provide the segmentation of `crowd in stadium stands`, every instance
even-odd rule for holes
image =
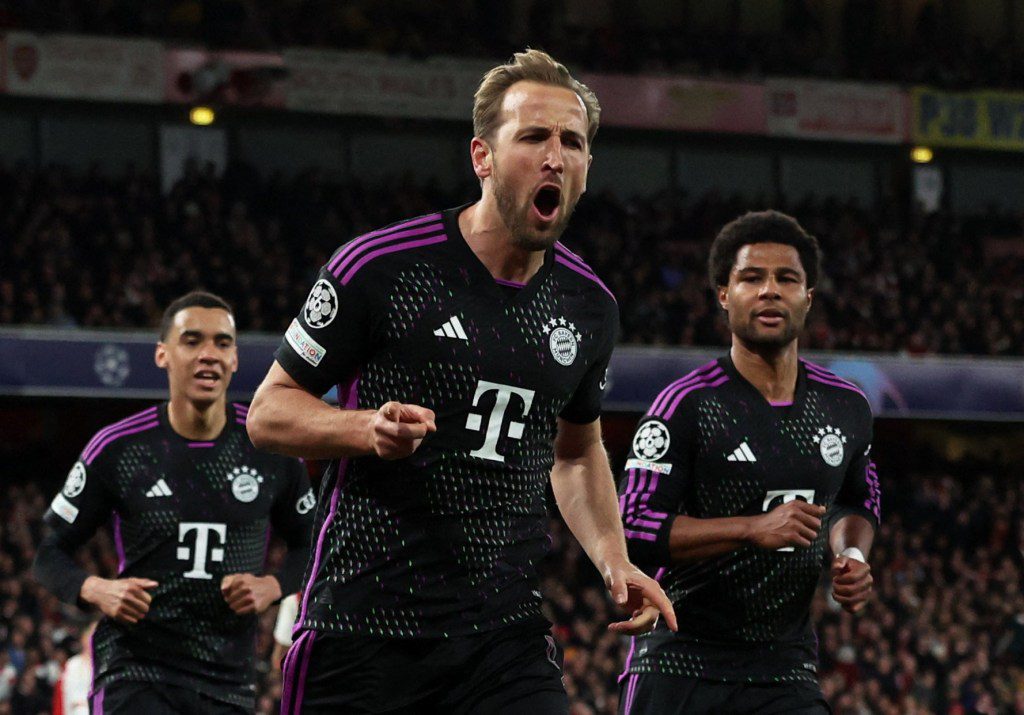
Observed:
[[[839,715],[922,713],[1024,713],[1024,597],[1020,589],[1024,554],[1024,483],[957,469],[959,477],[899,475],[899,489],[887,488],[886,516],[872,555],[876,597],[862,617],[846,615],[820,591],[812,612],[820,636],[821,683]],[[79,635],[89,617],[59,603],[33,582],[28,572],[48,499],[35,484],[2,487],[0,503],[0,714],[29,715],[46,712],[66,659],[81,648]],[[614,712],[617,700],[616,676],[621,670],[626,644],[604,630],[613,613],[598,576],[560,520],[552,521],[553,543],[543,587],[556,638],[564,650],[565,681],[576,715]],[[259,712],[270,713],[280,692],[280,673],[270,662],[273,609],[264,614],[257,648],[260,655]],[[88,569],[110,575],[117,565],[110,536],[101,532],[83,551],[82,558]]]
[[[543,1],[527,3],[525,16],[516,16],[511,4],[493,0],[362,0],[340,3],[323,0],[181,0],[81,2],[62,0],[0,0],[0,28],[162,38],[219,48],[277,49],[290,46],[326,47],[416,57],[443,55],[491,58],[508,56],[526,44],[546,49],[577,68],[602,71],[757,77],[774,74],[933,84],[946,87],[1019,86],[1024,73],[1024,54],[1012,37],[993,43],[963,38],[958,17],[937,0],[919,4],[910,31],[889,27],[883,15],[891,12],[883,0],[850,0],[844,4],[838,36],[830,32],[822,15],[824,3],[802,0],[782,3],[783,15],[776,33],[739,32],[741,3],[732,4],[733,17],[723,17],[718,30],[664,21],[655,28],[641,26],[633,16],[632,3],[611,3],[610,16],[594,27],[592,12],[583,28],[561,4]],[[449,22],[454,13],[462,22]]]
[[[398,179],[381,185],[330,182],[314,170],[287,180],[279,176],[264,180],[240,162],[219,177],[193,164],[166,197],[160,194],[155,176],[131,171],[115,180],[93,172],[75,173],[57,166],[38,171],[0,168],[0,236],[0,265],[11,268],[0,273],[0,324],[42,324],[93,327],[153,327],[169,300],[200,285],[234,302],[240,329],[282,332],[301,305],[318,269],[336,247],[361,232],[473,198],[480,189],[467,185],[463,192],[445,192]],[[1015,307],[1024,304],[1024,254],[996,249],[1020,242],[1021,218],[994,215],[959,219],[943,213],[905,217],[890,209],[868,211],[855,203],[810,197],[776,202],[775,207],[794,213],[821,241],[826,254],[825,272],[802,344],[809,348],[897,352],[997,355],[1024,355],[1024,315]],[[663,194],[634,198],[591,192],[581,201],[564,241],[587,259],[619,299],[625,343],[668,345],[725,345],[729,336],[713,293],[708,289],[704,265],[711,238],[727,221],[764,203],[710,194],[699,197]]]

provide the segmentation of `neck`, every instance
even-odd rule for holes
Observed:
[[[730,356],[739,373],[749,382],[770,402],[791,402],[795,394],[798,370],[797,340],[793,340],[785,346],[778,347],[758,346],[745,343],[734,335],[730,352]]]
[[[185,398],[176,398],[172,396],[168,409],[168,416],[172,429],[178,434],[187,439],[198,441],[211,441],[216,439],[222,432],[226,424],[226,395],[211,403],[200,406]]]
[[[485,191],[480,201],[465,209],[458,217],[459,228],[468,245],[494,278],[523,284],[527,283],[540,269],[544,262],[545,252],[528,250],[514,246],[512,235],[501,216],[491,192]]]

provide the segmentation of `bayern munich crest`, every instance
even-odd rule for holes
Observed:
[[[670,435],[665,425],[659,421],[649,420],[638,427],[633,442],[633,450],[637,457],[650,461],[656,461],[664,456],[668,451],[670,444]]]
[[[545,324],[543,329],[548,338],[549,349],[556,362],[564,366],[571,366],[576,359],[578,352],[579,344],[582,340],[582,336],[573,323],[567,321],[563,316],[557,319],[553,318]]]
[[[231,484],[232,492],[236,499],[244,503],[251,503],[258,497],[259,491],[259,486],[263,481],[263,477],[254,469],[246,466],[234,467],[228,477]]]
[[[842,434],[841,429],[828,426],[823,428],[819,428],[813,439],[819,446],[821,457],[829,466],[836,467],[842,464],[845,452],[844,445],[847,441],[846,436]]]
[[[311,290],[307,299],[304,310],[304,316],[307,324],[313,328],[324,328],[332,322],[338,313],[339,303],[335,289],[327,280],[319,279]]]

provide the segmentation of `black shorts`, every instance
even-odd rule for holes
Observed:
[[[719,715],[756,713],[760,715],[827,715],[832,712],[817,683],[799,682],[775,683],[729,683],[656,673],[652,674],[629,674],[621,681],[619,715],[633,715],[714,714]]]
[[[478,635],[437,639],[385,639],[304,631],[297,636],[284,661],[281,715],[304,713],[471,713],[513,715],[562,715],[568,711],[567,698],[561,678],[561,656],[547,628],[510,627]]]
[[[194,713],[198,715],[239,715],[251,713],[250,709],[220,701],[191,689],[168,684],[124,680],[109,683],[89,696],[90,712],[95,715],[178,715]]]

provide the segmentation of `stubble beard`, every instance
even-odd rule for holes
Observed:
[[[575,203],[564,207],[562,214],[554,224],[546,231],[540,232],[530,227],[527,222],[530,204],[520,207],[516,205],[514,191],[508,189],[495,171],[492,190],[500,216],[511,234],[512,245],[518,249],[529,251],[545,251],[551,248],[559,239],[567,226],[575,207]]]
[[[759,332],[753,323],[753,321],[741,324],[733,324],[730,319],[730,328],[733,334],[744,343],[754,349],[775,350],[781,350],[797,339],[802,328],[806,317],[798,321],[791,313],[790,318],[786,321],[784,330],[777,334],[764,334]]]

